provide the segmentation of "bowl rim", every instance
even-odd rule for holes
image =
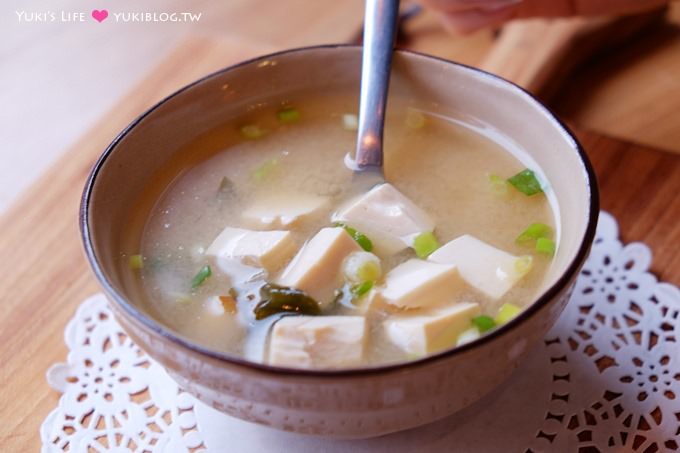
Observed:
[[[483,346],[517,328],[543,308],[565,288],[586,259],[595,236],[599,210],[599,188],[591,162],[580,143],[571,130],[558,118],[556,114],[533,95],[515,83],[481,69],[442,58],[406,49],[395,49],[396,53],[459,67],[475,73],[484,78],[491,78],[527,98],[546,114],[569,140],[583,166],[587,179],[589,206],[587,225],[577,252],[565,270],[555,282],[515,318],[472,342],[414,360],[373,366],[341,369],[307,369],[275,366],[251,361],[246,358],[210,349],[184,337],[147,315],[131,303],[113,287],[100,264],[94,249],[89,223],[91,197],[99,173],[107,159],[115,150],[120,141],[143,120],[167,102],[193,87],[232,70],[261,61],[286,55],[317,50],[334,49],[361,49],[361,45],[349,44],[324,44],[288,49],[255,57],[223,68],[208,74],[180,88],[162,99],[132,121],[113,139],[95,163],[89,174],[82,194],[79,212],[79,225],[86,256],[96,278],[117,305],[136,322],[173,343],[194,353],[228,365],[247,368],[251,371],[272,375],[325,378],[340,377],[358,377],[402,371],[445,360]]]

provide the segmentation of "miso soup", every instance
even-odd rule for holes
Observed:
[[[501,144],[483,128],[409,106],[408,101],[392,98],[385,128],[385,183],[357,193],[345,157],[355,149],[357,117],[351,113],[355,101],[327,96],[322,99],[304,98],[262,105],[205,133],[186,145],[152,181],[133,213],[120,262],[149,314],[184,336],[215,350],[278,366],[308,368],[353,368],[412,360],[469,342],[511,320],[538,296],[559,239],[543,173],[528,157]]]

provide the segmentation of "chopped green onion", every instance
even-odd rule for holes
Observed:
[[[508,322],[514,318],[522,311],[520,307],[510,303],[506,303],[501,306],[497,315],[494,319],[496,325],[500,325],[504,324]]]
[[[276,170],[278,166],[278,160],[274,158],[266,161],[261,165],[253,171],[252,176],[255,181],[260,182],[264,181],[272,175]]]
[[[358,119],[357,115],[353,114],[343,114],[342,117],[343,127],[345,130],[352,131],[356,131],[358,128]]]
[[[209,278],[212,274],[211,268],[208,264],[199,270],[192,280],[191,287],[193,290],[205,282],[205,280]]]
[[[516,239],[517,244],[523,244],[528,243],[540,238],[549,238],[552,234],[552,228],[546,224],[540,223],[534,223],[528,226]]]
[[[528,196],[534,195],[543,191],[540,184],[532,170],[526,169],[506,180],[518,190]]]
[[[357,276],[360,280],[365,281],[374,281],[381,277],[382,272],[381,267],[379,262],[371,261],[365,261],[357,270]]]
[[[251,139],[256,139],[260,138],[266,134],[266,130],[265,130],[260,127],[256,125],[251,124],[247,125],[241,127],[240,131],[242,135],[246,138]]]
[[[128,262],[130,269],[137,270],[142,269],[144,266],[144,259],[142,255],[138,254],[134,255],[131,255],[128,260]]]
[[[187,295],[180,295],[182,294],[175,296],[175,301],[177,304],[186,305],[190,304],[192,301],[191,297]]]
[[[524,255],[517,258],[514,264],[514,268],[518,275],[523,276],[527,274],[531,270],[533,266],[533,257],[529,255]]]
[[[382,273],[380,259],[375,255],[369,252],[362,251],[360,252],[353,252],[346,258],[343,264],[343,271],[346,279],[351,282],[356,283],[361,283],[367,281],[375,281],[379,279]]]
[[[234,184],[227,176],[223,177],[218,188],[218,192],[221,193],[229,193],[233,192],[234,188]]]
[[[298,110],[292,107],[285,107],[277,112],[277,116],[278,120],[282,123],[292,123],[298,121],[300,117],[300,114]]]
[[[471,321],[472,323],[478,329],[480,333],[486,332],[496,327],[495,321],[490,317],[486,315],[475,316]]]
[[[371,281],[367,281],[360,284],[356,285],[351,288],[351,291],[354,296],[358,298],[361,297],[370,291],[373,287],[374,283]]]
[[[507,194],[508,190],[508,182],[503,178],[498,175],[494,174],[489,174],[488,177],[490,190],[494,193],[498,195],[503,195]]]
[[[413,247],[416,253],[419,258],[425,258],[436,250],[441,247],[439,242],[433,232],[424,232],[417,236],[414,240]]]
[[[193,301],[190,295],[186,293],[182,292],[168,291],[167,296],[174,300],[175,303],[183,305],[187,305],[192,303]]]
[[[425,124],[426,120],[425,115],[420,111],[413,108],[407,108],[406,122],[405,120],[407,126],[414,129],[418,129],[422,128]]]
[[[354,238],[361,247],[366,251],[371,251],[373,247],[371,242],[369,238],[361,233],[357,232],[355,232],[353,236]]]
[[[478,328],[474,326],[464,331],[458,336],[457,341],[457,347],[462,345],[473,341],[479,338],[481,334]]]
[[[343,228],[361,247],[364,251],[370,252],[373,248],[372,242],[368,237],[349,226],[344,223],[338,222],[333,226]]]
[[[555,243],[553,240],[546,238],[538,238],[536,242],[536,246],[535,247],[536,251],[540,253],[545,254],[552,257],[554,255],[556,247]]]

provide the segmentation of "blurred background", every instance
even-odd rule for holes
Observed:
[[[10,202],[98,120],[125,94],[188,36],[209,36],[229,42],[245,42],[278,48],[346,41],[357,32],[363,12],[363,0],[286,0],[282,1],[248,0],[1,0],[0,5],[0,128],[0,212],[6,210]],[[114,12],[190,12],[201,16],[196,22],[137,22],[115,21]],[[85,12],[85,22],[63,22],[62,13]],[[35,13],[53,12],[57,18],[46,17],[47,22],[22,20]],[[91,18],[93,8],[107,9],[110,15],[100,23]]]
[[[350,42],[358,40],[363,10],[363,0],[222,0],[57,0],[3,0],[0,6],[0,62],[0,213],[51,165],[113,109],[123,96],[150,74],[160,62],[185,49],[183,65],[192,65],[192,58],[223,45],[242,50],[243,57],[285,48],[323,43]],[[584,56],[576,49],[561,53],[557,65],[571,70],[569,79],[552,85],[550,95],[544,97],[567,119],[588,129],[667,150],[680,151],[680,41],[678,4],[673,4],[665,19],[642,28],[619,42]],[[431,12],[426,11],[405,22],[401,46],[474,65],[482,65],[493,49],[498,34],[490,29],[463,36],[448,35]],[[185,22],[125,22],[112,16],[122,12],[188,12],[201,15],[199,20]],[[110,16],[100,23],[91,18],[92,8],[108,9]],[[500,71],[518,49],[516,46],[494,63]],[[65,21],[70,13],[84,13],[84,22]],[[34,18],[29,21],[29,15],[52,12],[58,17]],[[216,55],[215,67],[233,63]]]

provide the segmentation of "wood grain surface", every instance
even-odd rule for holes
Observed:
[[[499,35],[516,33],[518,28],[524,28],[520,36],[526,36],[525,32],[536,33],[534,40],[525,45],[534,52],[526,61],[527,55],[515,47],[512,53],[497,55],[495,68],[511,77],[528,75],[532,78],[540,74],[531,61],[547,47],[562,54],[562,59],[552,60],[561,67],[574,67],[574,62],[568,59],[583,53],[590,55],[565,77],[554,97],[550,99],[552,108],[582,128],[655,148],[680,153],[680,88],[680,2],[672,2],[664,20],[627,39],[619,40],[618,44],[601,52],[590,54],[590,41],[583,41],[581,36],[573,33],[571,26],[562,21],[561,30],[548,30],[541,34],[544,24],[534,20],[518,21],[500,31]],[[491,52],[496,52],[494,32],[483,30],[470,35],[453,37],[442,32],[438,19],[430,12],[426,11],[406,25],[409,40],[404,44],[408,47],[434,55],[472,65],[482,65]],[[520,72],[509,72],[501,66],[510,62],[516,70],[518,59],[525,59],[525,68]],[[560,34],[574,44],[585,48],[566,49],[561,41],[554,39]],[[544,54],[543,64],[550,63],[551,54]]]
[[[504,26],[493,46],[481,62],[480,67],[488,71],[513,81],[548,102],[558,93],[575,68],[595,55],[599,55],[618,46],[663,23],[666,13],[665,8],[644,14],[620,17],[583,17],[550,19],[530,19],[512,22]]]
[[[83,256],[77,224],[79,198],[86,176],[95,160],[115,134],[137,115],[173,90],[205,73],[270,49],[232,40],[226,43],[209,39],[190,39],[182,45],[92,129],[0,219],[0,273],[2,280],[0,287],[0,374],[2,385],[0,389],[0,449],[4,451],[38,451],[40,444],[38,430],[40,423],[58,401],[58,394],[48,388],[43,374],[52,363],[66,360],[66,351],[63,339],[64,327],[78,305],[85,297],[99,290]],[[654,252],[653,271],[662,279],[680,285],[680,262],[678,246],[680,242],[680,157],[645,147],[622,142],[588,132],[578,132],[594,163],[602,188],[602,207],[615,215],[620,223],[622,239],[626,242],[643,241],[651,246]]]
[[[554,105],[559,113],[590,129],[626,140],[673,152],[680,153],[680,78],[680,27],[674,23],[659,24],[655,29],[639,35],[619,48],[599,55],[588,62],[587,71],[576,72],[564,86],[559,96],[554,99]]]

